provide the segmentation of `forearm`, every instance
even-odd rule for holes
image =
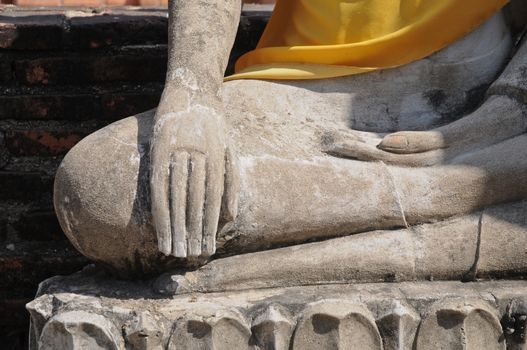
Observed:
[[[220,91],[231,48],[235,37],[241,10],[241,0],[169,0],[169,43],[167,76],[165,88],[170,87],[187,89],[207,95],[211,94],[218,95]]]

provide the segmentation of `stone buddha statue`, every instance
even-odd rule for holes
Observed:
[[[173,293],[360,281],[365,282],[434,279],[456,280],[527,272],[524,247],[527,242],[526,206],[521,201],[527,198],[527,111],[527,47],[500,8],[505,1],[498,2],[447,38],[432,35],[426,50],[412,48],[424,46],[405,37],[419,21],[391,32],[382,26],[380,35],[398,38],[407,45],[396,50],[389,40],[371,66],[367,61],[291,65],[291,57],[286,65],[264,59],[275,48],[261,46],[245,60],[235,77],[222,80],[240,16],[241,0],[175,1],[170,1],[169,60],[166,85],[158,108],[118,121],[86,137],[67,154],[57,173],[55,185],[55,208],[64,231],[78,251],[122,276],[168,274],[158,280],[158,289]],[[266,30],[268,45],[279,31],[274,27]],[[359,52],[355,46],[340,42],[330,44]],[[364,46],[371,38],[356,39]],[[289,45],[288,55],[299,45]]]

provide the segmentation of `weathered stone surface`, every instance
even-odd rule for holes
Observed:
[[[486,210],[436,223],[415,226],[407,229],[370,232],[308,244],[228,257],[211,261],[206,266],[181,274],[167,274],[158,279],[156,287],[160,292],[170,294],[251,289],[256,288],[295,286],[310,284],[427,280],[472,280],[479,276],[486,277],[520,276],[527,272],[527,262],[524,258],[527,244],[527,224],[522,223],[525,218],[525,202],[500,205]]]
[[[131,323],[125,326],[124,331],[126,341],[133,350],[161,350],[165,348],[164,339],[164,335],[167,331],[163,327],[163,322],[155,319],[146,311],[142,312],[138,312],[136,318],[135,316]]]
[[[302,315],[296,329],[293,341],[293,349],[298,350],[314,350],[319,349],[323,350],[338,349],[361,349],[382,350],[382,341],[374,320],[369,311],[359,304],[349,303],[338,300],[324,300],[307,306]]]
[[[208,306],[210,307],[196,310],[176,321],[174,330],[169,338],[168,348],[173,349],[191,350],[196,349],[226,350],[233,349],[256,349],[251,343],[251,331],[243,317],[239,312],[234,309],[228,310],[217,309],[213,306]]]
[[[514,276],[524,276],[525,272],[522,266],[527,256],[527,247],[526,243],[527,237],[527,202],[519,202],[506,209],[500,207],[490,208],[484,211],[482,215],[480,227],[481,233],[477,267],[478,271],[478,275],[482,277],[492,275],[499,277]]]
[[[421,319],[414,309],[403,300],[393,300],[390,305],[384,309],[385,314],[380,317],[377,321],[378,327],[383,340],[384,350],[412,350],[417,329]]]
[[[49,320],[44,327],[38,341],[38,348],[44,350],[67,349],[77,350],[85,349],[118,350],[124,349],[124,342],[118,329],[113,325],[111,320],[103,316],[93,313],[82,311],[68,311],[63,313],[56,315]]]
[[[506,346],[505,339],[498,315],[495,309],[480,300],[470,300],[470,298],[454,300],[447,299],[438,302],[437,305],[433,306],[421,324],[418,335],[416,349],[423,350],[435,348],[440,349],[497,350],[505,350]]]
[[[527,98],[525,96],[525,92],[527,88],[527,84],[525,78],[525,71],[527,67],[527,62],[526,58],[527,52],[527,45],[524,43],[519,49],[515,56],[500,77],[492,85],[489,89],[489,94],[500,94],[504,95],[506,94],[512,96],[525,103],[527,102]]]
[[[253,321],[252,331],[255,337],[258,347],[263,350],[288,350],[291,337],[295,326],[294,321],[289,311],[278,304],[273,304],[269,305],[258,314]]]
[[[48,349],[51,345],[71,346],[86,344],[114,349],[270,349],[427,349],[506,349],[522,349],[527,307],[527,281],[471,282],[421,282],[323,285],[288,288],[258,289],[239,292],[207,293],[194,293],[167,298],[153,292],[148,283],[116,281],[93,270],[87,270],[67,277],[57,277],[46,282],[35,300],[28,305],[32,316],[34,340],[31,349]]]

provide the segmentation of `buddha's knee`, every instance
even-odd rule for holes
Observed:
[[[54,197],[55,209],[63,230],[76,248],[89,258],[109,265],[124,273],[136,271],[147,272],[155,268],[162,258],[158,252],[154,229],[151,224],[148,188],[148,144],[151,116],[148,112],[142,115],[121,120],[90,135],[77,144],[65,157],[56,174]]]

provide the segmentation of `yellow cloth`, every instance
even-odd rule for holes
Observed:
[[[447,46],[476,28],[509,1],[507,0],[279,0],[256,49],[242,56],[236,63],[235,74],[224,80],[245,79],[316,79],[351,75],[383,68],[399,66],[425,57]]]

